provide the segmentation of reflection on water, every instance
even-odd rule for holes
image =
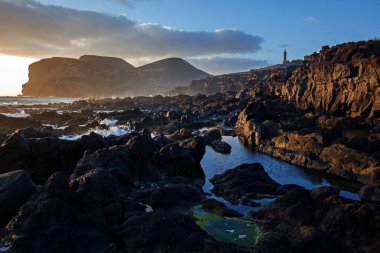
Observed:
[[[338,180],[334,180],[325,175],[317,174],[303,169],[294,165],[278,160],[267,155],[251,151],[242,144],[237,137],[225,136],[224,135],[223,140],[232,146],[231,154],[221,154],[216,152],[209,146],[206,147],[206,153],[201,163],[206,176],[206,182],[204,186],[204,191],[209,193],[213,186],[209,181],[215,174],[219,174],[228,169],[231,169],[244,163],[261,163],[264,168],[271,178],[281,184],[296,184],[304,187],[308,189],[313,189],[322,186],[336,185],[342,189],[341,196],[356,200],[360,200],[354,188],[349,187],[353,184]],[[232,206],[222,199],[212,196],[212,197],[222,201],[232,207],[236,210],[245,212],[248,207],[240,206]],[[267,199],[256,201],[263,204],[266,203],[271,201]]]

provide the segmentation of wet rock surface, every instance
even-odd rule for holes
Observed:
[[[322,249],[327,252],[375,252],[380,249],[379,230],[379,206],[365,203],[361,203],[355,202],[339,197],[336,190],[324,187],[311,191],[301,188],[290,190],[277,200],[267,206],[259,211],[250,213],[250,217],[257,222],[262,222],[262,228],[270,233],[276,232],[280,237],[274,237],[264,238],[256,251],[264,250],[269,247],[268,243],[277,243],[279,248],[284,248],[291,252],[318,252]]]

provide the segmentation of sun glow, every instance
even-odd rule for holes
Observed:
[[[35,59],[4,55],[0,55],[0,96],[15,96],[21,94],[22,84],[26,83],[28,79],[28,66],[33,62],[37,60]]]

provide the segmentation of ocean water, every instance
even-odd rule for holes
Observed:
[[[31,105],[46,105],[50,103],[69,103],[73,102],[78,99],[74,98],[70,98],[50,97],[10,97],[12,96],[2,97],[0,95],[0,106],[10,106]]]

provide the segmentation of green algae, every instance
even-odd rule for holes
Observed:
[[[259,228],[255,223],[237,218],[222,217],[202,210],[201,205],[196,206],[192,209],[193,215],[197,220],[197,225],[207,232],[210,236],[219,241],[231,243],[246,247],[254,247],[261,236],[261,232]]]

